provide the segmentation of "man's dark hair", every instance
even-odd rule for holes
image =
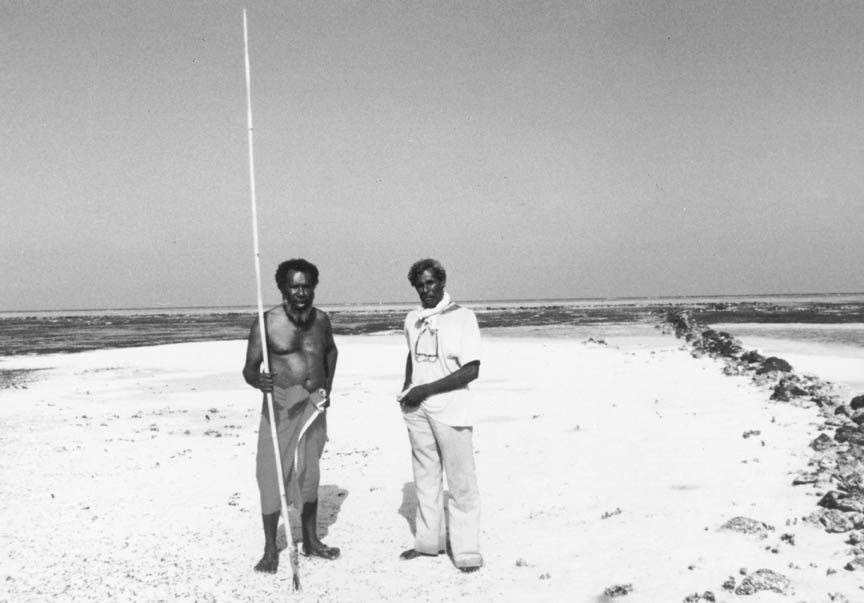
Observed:
[[[436,279],[442,282],[446,282],[446,271],[441,263],[435,259],[427,258],[415,262],[411,267],[408,273],[408,279],[412,286],[414,286],[416,280],[424,271],[429,270]]]
[[[319,279],[319,272],[317,267],[313,264],[304,259],[290,259],[279,264],[275,276],[276,284],[280,287],[286,283],[290,272],[293,271],[304,273],[310,278],[312,287],[317,286]]]

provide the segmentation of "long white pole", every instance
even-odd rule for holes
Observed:
[[[257,300],[258,320],[263,358],[263,372],[270,372],[262,295],[258,227],[253,144],[253,126],[251,96],[251,79],[248,43],[247,13],[244,8],[243,15],[244,49],[247,108],[248,140],[248,149],[254,254],[257,291]],[[281,511],[288,538],[291,539],[291,531],[284,480],[284,475],[279,446],[272,394],[268,392],[265,396],[267,404],[271,435],[274,451],[281,505]],[[292,547],[291,561],[293,576],[293,587],[295,591],[300,589],[296,542]]]

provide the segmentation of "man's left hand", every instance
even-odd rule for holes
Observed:
[[[428,398],[429,396],[424,386],[420,385],[412,388],[403,396],[400,403],[404,407],[408,407],[412,408],[418,406]]]

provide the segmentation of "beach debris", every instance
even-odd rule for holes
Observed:
[[[683,599],[682,603],[697,603],[700,601],[706,601],[712,603],[716,602],[716,599],[712,591],[706,591],[701,594],[697,592],[687,596]]]
[[[774,531],[774,527],[768,524],[758,520],[742,516],[736,516],[725,523],[719,529],[723,531],[731,531],[749,534],[759,534],[766,537],[766,532]]]
[[[541,574],[540,575],[538,578],[540,580],[547,580],[551,579],[551,574],[547,572]]]
[[[864,570],[864,555],[858,555],[848,562],[844,567],[847,571],[853,571]]]
[[[747,430],[741,435],[745,439],[751,438],[749,437],[761,435],[761,431],[759,430]]]
[[[864,531],[859,530],[849,532],[847,538],[846,542],[851,545],[855,545],[864,544]]]
[[[205,434],[203,435],[207,436],[218,437],[216,438],[222,437],[222,434],[217,430],[213,429],[209,429],[203,433]]]
[[[235,492],[229,497],[228,504],[230,506],[238,506],[240,497],[240,493],[239,492]]]
[[[795,535],[790,533],[783,533],[780,538],[782,542],[785,542],[792,546],[796,545],[795,544]]]
[[[855,524],[852,518],[848,517],[846,513],[837,509],[824,509],[824,508],[811,513],[806,519],[815,525],[821,525],[828,533],[843,533],[848,532],[856,528]]]
[[[604,595],[608,597],[616,597],[625,596],[629,594],[633,591],[633,585],[628,583],[629,584],[616,584],[608,587],[604,589]]]
[[[620,508],[616,507],[613,511],[609,511],[605,512],[601,515],[601,519],[605,520],[606,519],[610,518],[616,515],[619,515],[623,512]]]
[[[517,567],[529,567],[530,565],[525,559],[521,558],[520,558],[516,560],[515,565]]]
[[[0,390],[7,389],[28,389],[27,383],[31,382],[37,377],[38,373],[47,369],[0,369]]]
[[[828,593],[829,600],[833,603],[850,603],[849,599],[843,594],[838,592],[839,593]]]
[[[789,579],[783,575],[768,569],[759,569],[745,577],[739,586],[734,591],[736,595],[751,595],[761,591],[770,591],[785,595],[794,594],[794,590]]]

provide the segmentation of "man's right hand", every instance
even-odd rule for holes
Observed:
[[[273,373],[260,372],[259,374],[257,388],[266,393],[273,393]]]

